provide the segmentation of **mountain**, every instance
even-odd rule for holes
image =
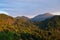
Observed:
[[[59,15],[55,15],[55,16],[42,22],[41,27],[44,28],[50,29],[51,28],[59,29],[60,31],[60,15],[58,16]]]
[[[35,17],[30,20],[35,21],[41,21],[45,20],[54,16],[55,15],[53,15],[49,13],[45,13],[45,14],[35,16]]]
[[[22,16],[17,16],[16,19],[30,19],[28,17]]]
[[[22,16],[21,17],[19,16],[15,18],[5,14],[0,14],[0,40],[60,40],[60,14],[59,16],[57,15],[54,16],[54,15],[46,13],[47,14],[39,15],[35,18],[38,18],[43,18],[44,20],[45,21],[41,21],[38,19],[39,21],[33,22],[31,21],[30,23],[30,19],[28,17]],[[36,19],[36,20],[37,20],[37,19]]]
[[[60,30],[60,15],[55,15],[55,16],[50,18],[43,21],[37,22],[39,21],[35,22],[35,25],[39,26],[41,29],[47,29],[45,30],[53,29]]]
[[[9,25],[13,24],[16,20],[12,17],[5,14],[0,14],[0,24],[9,24]]]
[[[17,16],[15,19],[20,22],[30,22],[30,19],[28,17],[22,16]]]

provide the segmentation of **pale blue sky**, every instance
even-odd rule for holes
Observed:
[[[14,16],[25,16],[32,17],[36,15],[41,14],[47,12],[60,12],[60,0],[0,0],[0,11],[4,11],[9,13],[9,15]]]

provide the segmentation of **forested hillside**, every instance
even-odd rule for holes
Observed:
[[[60,40],[60,16],[55,16],[51,18],[49,18],[44,21],[40,21],[32,22],[29,18],[25,17],[17,17],[15,18],[8,15],[2,14],[0,14],[0,40]]]

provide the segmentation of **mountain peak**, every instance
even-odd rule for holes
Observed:
[[[22,16],[17,16],[16,19],[30,19],[28,17]]]
[[[50,13],[46,13],[42,15],[50,16],[52,16],[54,15]]]
[[[7,14],[0,13],[0,15],[5,15]]]
[[[15,21],[16,20],[12,17],[8,15],[4,14],[0,14],[0,20],[1,18],[0,22],[0,26],[2,24],[6,24],[10,25],[14,23]]]
[[[33,19],[32,17],[32,21],[42,21],[48,19],[46,18],[50,18],[54,16],[55,15],[48,13],[44,13],[46,14],[42,14],[35,16]]]
[[[54,14],[48,13],[43,14],[46,15],[52,15]]]

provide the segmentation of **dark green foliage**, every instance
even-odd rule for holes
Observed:
[[[6,30],[1,32],[0,33],[0,40],[19,40],[20,36],[19,38],[19,35],[13,32],[11,32]]]
[[[51,28],[56,29],[60,29],[60,16],[55,16],[51,18],[46,20],[41,23],[41,27],[43,27],[43,29],[50,29]]]

